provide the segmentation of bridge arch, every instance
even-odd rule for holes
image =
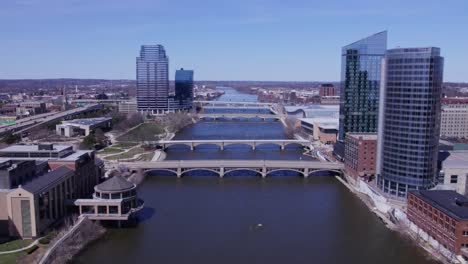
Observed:
[[[181,171],[181,175],[179,176],[185,176],[186,174],[186,173],[194,171],[207,171],[212,172],[216,174],[218,177],[220,174],[220,172],[216,170],[208,168],[189,168],[191,169],[186,169]]]
[[[240,171],[246,171],[255,172],[258,176],[262,176],[262,174],[261,169],[245,168],[236,168],[232,169],[225,169],[223,177],[224,176],[229,176],[229,177],[232,175],[227,175],[233,172]]]
[[[245,142],[229,142],[231,143],[224,142],[224,147],[229,146],[237,145],[246,146],[253,147],[253,143]]]
[[[202,143],[193,143],[194,148],[198,147],[199,146],[205,146],[212,145],[217,146],[221,148],[221,143],[215,142],[204,142]]]
[[[267,176],[271,176],[271,173],[282,171],[295,172],[300,174],[300,176],[304,176],[304,172],[299,169],[285,168],[278,168],[280,169],[276,169],[268,170],[267,172]]]
[[[309,170],[309,172],[308,176],[331,176],[329,175],[316,175],[319,174],[333,174],[338,175],[338,176],[342,174],[342,172],[341,170],[333,169],[316,169],[314,170]]]
[[[168,143],[164,144],[164,149],[169,149],[170,147],[179,146],[184,146],[189,148],[187,149],[191,149],[191,144],[189,143],[177,142],[179,143]]]
[[[256,142],[256,146],[259,147],[259,146],[272,145],[278,147],[282,147],[282,144],[281,143],[273,142]]]

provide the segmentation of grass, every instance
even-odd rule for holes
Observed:
[[[157,135],[164,133],[164,130],[162,125],[155,123],[143,123],[134,129],[123,135],[117,138],[118,141],[131,142],[140,141],[150,141],[157,140]]]
[[[106,157],[107,160],[111,160],[126,159],[132,158],[134,155],[139,154],[147,151],[144,149],[140,147],[136,147],[131,149],[128,152],[120,154],[110,156]]]
[[[119,153],[124,151],[123,149],[117,148],[114,146],[112,147],[108,147],[104,149],[97,152],[99,154],[103,155],[114,154]]]
[[[111,146],[113,147],[111,148],[114,148],[127,149],[135,146],[139,144],[138,143],[126,142],[120,142]]]
[[[12,264],[16,263],[18,258],[27,254],[25,251],[23,251],[19,252],[10,254],[6,254],[0,255],[0,263],[5,264]]]
[[[0,252],[7,251],[16,250],[25,247],[29,245],[34,241],[32,240],[25,240],[17,239],[19,240],[14,240],[6,243],[0,244]]]

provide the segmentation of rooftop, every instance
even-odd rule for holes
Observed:
[[[456,192],[451,190],[418,190],[420,191],[412,190],[411,193],[417,196],[425,201],[434,207],[448,215],[458,220],[468,220],[468,198],[467,198]]]
[[[59,181],[64,177],[71,173],[72,174],[75,172],[67,167],[63,166],[62,166],[42,176],[34,178],[33,180],[29,182],[22,186],[23,189],[32,193],[37,193],[58,181]]]
[[[377,140],[378,136],[377,133],[363,133],[349,132],[348,131],[347,136],[350,136],[354,138],[358,138],[362,137],[362,139],[367,140]]]
[[[338,118],[332,117],[317,117],[315,118],[299,118],[299,120],[306,123],[311,124],[319,123],[322,127],[325,126],[334,124],[337,126],[334,128],[337,128],[338,124]]]
[[[131,183],[125,179],[121,176],[115,176],[111,178],[100,184],[95,187],[99,191],[110,192],[114,192],[125,191],[133,188],[136,186],[132,183]]]
[[[443,167],[449,167],[468,168],[468,151],[466,150],[459,150],[455,151],[449,151],[449,155],[443,162],[442,168]]]
[[[40,150],[39,147],[41,145],[12,145],[2,149],[0,149],[0,152],[52,152],[59,152],[73,147],[69,145],[55,145],[54,143],[52,150],[44,150],[46,149]]]

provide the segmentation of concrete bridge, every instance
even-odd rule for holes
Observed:
[[[192,151],[194,150],[196,146],[203,145],[215,145],[219,146],[221,150],[224,150],[224,147],[230,145],[239,144],[244,145],[248,145],[252,147],[252,150],[255,150],[257,146],[267,144],[273,144],[279,146],[281,150],[284,150],[285,146],[292,144],[297,144],[302,146],[309,147],[310,142],[306,140],[290,140],[286,139],[282,140],[265,140],[261,139],[257,140],[178,140],[158,141],[153,144],[161,146],[164,149],[174,145],[184,145],[189,146]]]
[[[274,105],[274,103],[270,103],[250,102],[244,102],[226,101],[194,101],[194,105],[197,104],[201,105],[202,107],[205,106],[215,106],[234,107],[240,107],[255,106],[260,107],[260,106],[268,108]]]
[[[188,172],[198,170],[208,171],[216,173],[220,178],[231,172],[238,171],[253,171],[264,178],[274,172],[281,171],[290,171],[297,172],[305,178],[318,172],[334,172],[340,174],[342,173],[343,165],[339,163],[326,162],[320,161],[305,161],[267,160],[177,160],[175,161],[149,162],[120,162],[119,165],[123,165],[133,170],[141,169],[147,172],[154,170],[167,171],[172,173],[178,177],[181,177]]]
[[[228,119],[243,119],[241,118],[248,119],[255,119],[253,118],[261,119],[264,121],[268,119],[282,120],[281,119],[285,117],[281,115],[271,114],[261,114],[241,113],[203,113],[196,115],[201,119],[205,119],[209,118],[214,119],[214,120],[223,118]]]

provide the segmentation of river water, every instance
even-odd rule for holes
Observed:
[[[155,172],[148,176],[138,190],[139,195],[145,202],[146,207],[141,216],[141,221],[137,227],[131,228],[112,229],[101,239],[91,245],[75,259],[75,263],[265,263],[273,264],[332,263],[394,264],[399,263],[435,263],[427,258],[424,253],[410,241],[391,231],[355,196],[351,193],[333,177],[310,177],[306,179],[285,173],[263,179],[243,173],[220,179],[203,172],[196,172],[180,179],[170,175]],[[176,135],[178,139],[236,139],[247,138],[280,139],[285,137],[280,122],[236,121],[211,122],[207,121],[188,127]],[[243,145],[228,146],[224,152],[214,146],[200,146],[193,152],[182,146],[175,146],[167,151],[167,159],[313,159],[303,155],[300,146],[292,146],[283,151],[274,146],[265,145],[254,151]],[[226,93],[217,100],[256,101],[256,96],[240,94],[229,88],[225,88]]]

